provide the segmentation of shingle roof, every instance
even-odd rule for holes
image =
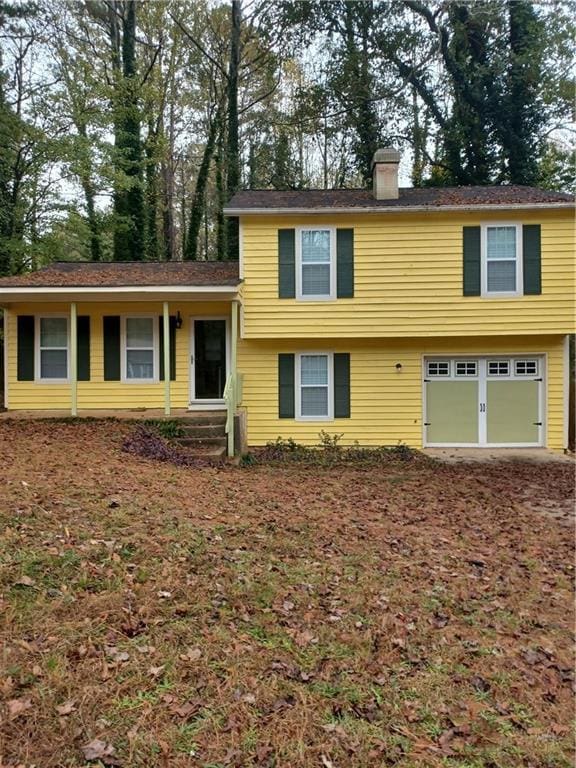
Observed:
[[[574,204],[574,196],[567,193],[550,191],[524,186],[511,185],[507,186],[480,186],[429,188],[400,188],[398,199],[376,200],[371,190],[365,189],[295,190],[241,190],[233,196],[225,210],[229,213],[240,210],[285,209],[309,209],[372,209],[419,208],[522,205]]]
[[[240,282],[237,262],[199,262],[56,262],[35,272],[0,279],[0,291],[5,287],[97,287],[180,286],[186,287],[199,286],[236,286]]]

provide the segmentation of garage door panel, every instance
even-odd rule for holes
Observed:
[[[478,421],[478,381],[431,381],[426,384],[427,426],[427,443],[442,444],[478,443],[479,438]]]
[[[520,444],[529,443],[537,444],[539,440],[539,428],[537,424],[539,420],[539,383],[535,381],[522,381],[514,380],[492,381],[488,380],[487,385],[487,442],[491,444],[516,443]]]

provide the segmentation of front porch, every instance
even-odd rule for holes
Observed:
[[[234,455],[234,421],[241,390],[237,369],[237,349],[240,301],[238,295],[198,296],[196,301],[155,296],[144,302],[140,295],[132,301],[103,293],[100,297],[90,296],[90,300],[64,302],[61,295],[53,296],[49,303],[44,295],[33,301],[29,295],[26,302],[15,302],[5,307],[6,339],[6,410],[0,419],[105,418],[138,420],[183,419],[189,414],[218,412],[220,417],[225,417],[227,454]]]

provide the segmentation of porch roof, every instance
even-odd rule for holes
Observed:
[[[236,297],[241,282],[237,262],[200,261],[196,262],[56,262],[34,272],[0,279],[0,307],[16,301],[88,301],[119,300],[148,301],[184,299],[195,299],[210,300]]]

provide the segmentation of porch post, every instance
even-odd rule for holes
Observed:
[[[228,456],[234,456],[234,418],[236,410],[237,398],[237,348],[238,326],[238,302],[234,299],[231,304],[231,336],[230,343],[231,347],[230,352],[230,373],[232,385],[232,404],[231,408],[232,412],[229,416],[228,447]]]
[[[73,417],[77,416],[77,304],[73,301],[70,306],[70,371],[71,409],[71,414]]]
[[[163,326],[164,358],[164,412],[167,417],[171,414],[170,390],[170,327],[169,304],[166,300],[163,304]]]

